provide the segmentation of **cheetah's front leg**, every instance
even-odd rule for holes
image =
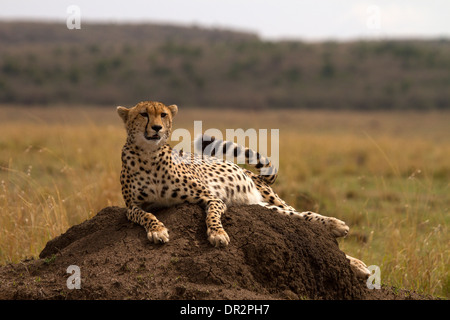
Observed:
[[[205,202],[207,203],[206,210],[206,217],[207,233],[209,242],[216,247],[221,246],[226,246],[229,244],[230,240],[228,235],[223,228],[221,221],[221,215],[225,212],[226,208],[225,204],[222,200],[218,199],[210,199]]]
[[[154,215],[141,209],[135,205],[127,209],[127,218],[132,221],[141,225],[145,228],[149,240],[155,243],[165,243],[169,241],[169,237],[168,230],[163,223],[158,220]]]

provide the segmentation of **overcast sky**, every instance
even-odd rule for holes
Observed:
[[[254,32],[266,39],[294,38],[313,41],[326,39],[347,40],[358,38],[430,38],[450,37],[450,0],[402,0],[398,1],[378,0],[369,1],[359,0],[158,0],[95,1],[91,0],[41,0],[37,1],[11,0],[0,0],[0,20],[49,20],[65,22],[68,16],[67,9],[70,5],[76,5],[80,9],[81,24],[91,21],[114,22],[157,22],[237,29]]]

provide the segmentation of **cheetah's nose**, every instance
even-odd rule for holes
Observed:
[[[159,132],[162,128],[162,126],[158,125],[154,125],[151,127],[154,131]]]

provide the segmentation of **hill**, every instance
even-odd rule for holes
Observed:
[[[233,31],[164,25],[142,24],[131,25],[83,24],[80,30],[70,30],[62,23],[0,22],[0,103],[40,105],[67,104],[112,105],[130,105],[138,101],[151,99],[188,106],[205,107],[227,107],[257,109],[273,108],[344,109],[375,110],[412,109],[422,110],[450,108],[448,89],[450,82],[450,42],[446,40],[373,41],[307,43],[299,41],[263,41],[254,34]]]
[[[181,205],[158,211],[158,216],[170,230],[171,241],[163,245],[156,245],[149,242],[143,228],[127,220],[125,208],[107,207],[91,219],[70,228],[63,234],[48,242],[37,260],[29,260],[0,267],[1,299],[171,299],[265,299],[431,299],[412,292],[385,287],[378,290],[369,290],[361,280],[355,277],[343,252],[339,250],[337,240],[321,225],[312,225],[302,220],[276,214],[268,209],[256,205],[230,207],[222,220],[232,242],[225,248],[213,248],[206,238],[203,209],[194,205]],[[78,289],[69,289],[67,285],[67,268],[74,265],[78,266],[81,280]]]

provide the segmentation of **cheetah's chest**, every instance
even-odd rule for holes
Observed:
[[[158,172],[154,170],[150,170],[150,172],[146,172],[144,179],[145,183],[138,186],[137,193],[141,195],[143,199],[139,199],[150,203],[159,206],[171,206],[183,202],[180,196],[181,188],[181,184],[175,181],[180,181],[174,175],[169,172],[165,173]]]

